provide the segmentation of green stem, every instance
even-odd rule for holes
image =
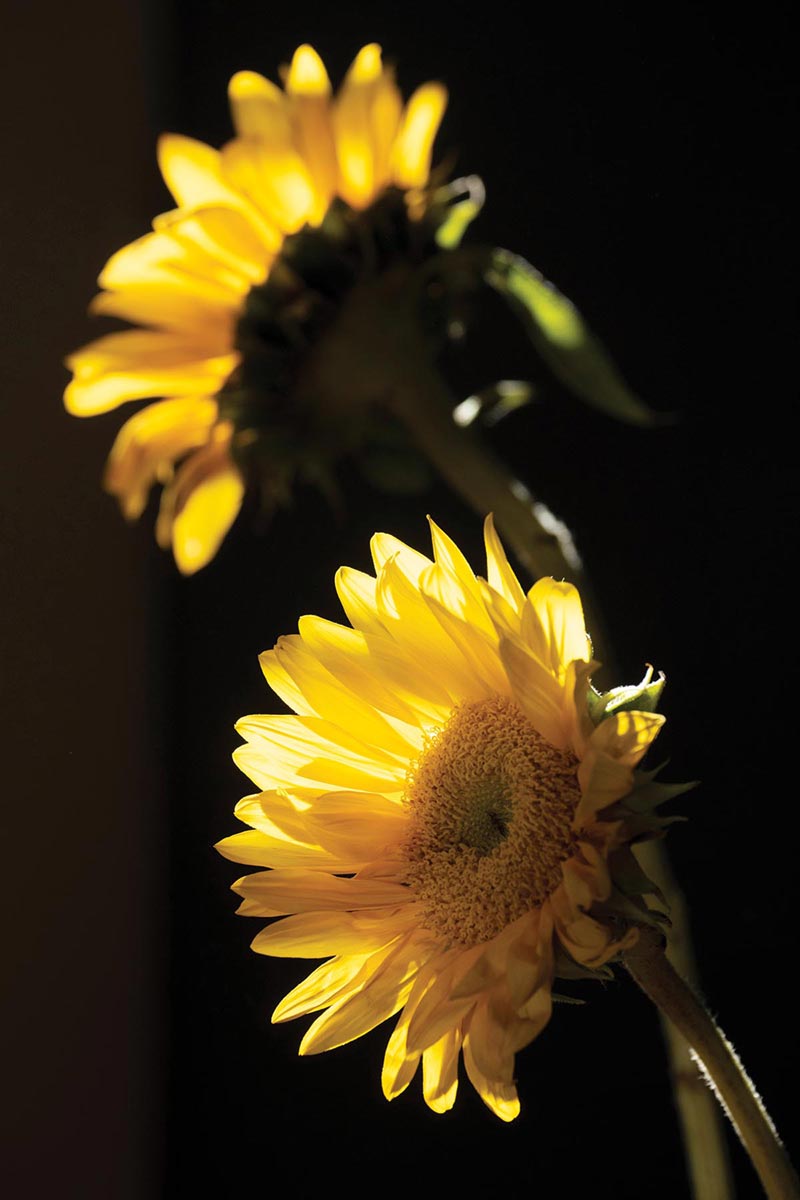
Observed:
[[[689,986],[677,973],[666,957],[660,934],[650,928],[642,928],[638,943],[622,957],[625,965],[635,981],[683,1036],[699,1061],[752,1161],[770,1200],[799,1200],[800,1184],[774,1126],[732,1046]]]
[[[689,1045],[673,1023],[659,1009],[659,1018],[669,1057],[673,1091],[681,1129],[693,1194],[699,1200],[731,1200],[735,1193],[719,1106],[704,1077],[698,1069],[696,1060]],[[670,929],[666,955],[678,974],[692,985],[697,985],[698,975],[689,926],[688,906],[673,874],[664,842],[660,840],[644,841],[636,847],[637,856],[646,874],[660,889],[670,916]]]
[[[608,662],[603,647],[602,623],[591,595],[591,591],[569,529],[513,475],[471,429],[458,426],[452,419],[453,399],[437,372],[415,360],[412,377],[406,386],[395,389],[390,402],[396,414],[409,428],[419,447],[457,494],[482,517],[492,511],[499,532],[524,567],[534,579],[546,576],[570,579],[580,590],[588,627],[591,631],[595,652],[600,662]]]
[[[410,355],[404,370],[405,382],[394,387],[389,402],[396,415],[405,423],[421,450],[458,495],[481,516],[493,511],[498,531],[533,578],[549,575],[568,579],[579,587],[596,655],[609,671],[614,666],[599,614],[569,531],[512,476],[502,462],[482,443],[474,431],[457,426],[452,419],[453,400],[437,371],[419,353]],[[686,1041],[669,1021],[661,1019],[670,1065],[673,1094],[681,1125],[686,1158],[695,1200],[730,1200],[734,1196],[724,1132],[718,1107],[696,1066]],[[660,887],[670,908],[672,922],[670,954],[683,974],[694,977],[691,940],[686,919],[686,904],[674,879],[662,841],[652,841],[641,847],[644,868]]]

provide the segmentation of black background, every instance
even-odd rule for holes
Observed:
[[[523,1116],[503,1127],[464,1084],[454,1113],[437,1117],[424,1107],[417,1082],[391,1106],[380,1095],[379,1070],[387,1029],[323,1057],[297,1059],[300,1025],[270,1027],[267,1014],[304,972],[304,963],[258,958],[246,948],[259,925],[233,916],[236,869],[210,847],[238,827],[230,810],[249,785],[229,762],[237,716],[274,707],[255,658],[306,611],[339,619],[332,574],[340,563],[367,568],[369,534],[382,527],[425,550],[429,511],[481,567],[479,522],[440,486],[414,501],[381,497],[348,473],[344,521],[310,493],[261,532],[242,520],[210,568],[186,581],[152,545],[152,515],[127,530],[97,483],[120,414],[80,423],[61,411],[62,355],[101,331],[82,315],[103,261],[170,205],[152,154],[157,131],[170,128],[218,144],[230,136],[224,86],[237,68],[275,73],[302,40],[313,43],[337,81],[362,43],[380,40],[405,92],[429,78],[443,78],[452,94],[437,150],[456,149],[458,170],[482,175],[489,195],[473,236],[523,253],[581,307],[641,395],[679,421],[652,432],[623,428],[553,390],[491,432],[492,443],[574,529],[628,681],[650,660],[668,674],[660,752],[673,779],[701,778],[669,840],[675,867],[689,897],[705,992],[792,1148],[797,1005],[788,982],[795,950],[796,842],[794,283],[788,186],[792,108],[787,16],[778,5],[719,19],[702,6],[605,5],[586,12],[494,4],[472,17],[453,5],[342,7],[307,2],[295,11],[254,3],[10,4],[5,41],[3,237],[3,482],[4,838],[7,1118],[14,1196],[131,1197],[288,1188],[296,1195],[377,1193],[387,1187],[532,1195],[684,1196],[687,1189],[655,1016],[628,980],[588,990],[586,1007],[560,1009],[541,1038],[517,1057]],[[530,353],[521,337],[493,326],[456,367],[473,387],[529,371]],[[731,1144],[739,1196],[761,1194],[745,1157]]]

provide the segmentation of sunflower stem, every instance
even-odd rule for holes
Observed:
[[[534,579],[548,575],[572,581],[580,590],[596,657],[612,672],[613,659],[591,591],[569,530],[518,481],[471,429],[460,427],[451,418],[455,403],[439,373],[423,353],[415,353],[404,364],[405,383],[394,385],[389,404],[408,428],[419,447],[451,487],[481,517],[493,511],[499,532]],[[672,1023],[662,1017],[662,1028],[669,1060],[672,1091],[681,1126],[685,1154],[695,1200],[730,1200],[734,1196],[724,1131],[718,1106],[700,1073],[687,1042]],[[642,864],[651,878],[660,886],[669,907],[673,927],[669,953],[679,971],[691,979],[696,979],[685,901],[672,873],[666,849],[659,840],[641,845]]]
[[[484,444],[473,430],[457,425],[451,415],[456,403],[437,371],[416,361],[408,385],[394,389],[390,404],[398,417],[406,424],[419,447],[451,487],[482,518],[492,511],[499,534],[512,548],[519,561],[534,579],[546,576],[571,580],[580,591],[596,655],[601,662],[608,661],[603,649],[603,626],[591,598],[591,591],[569,529],[509,471],[503,462]]]
[[[708,1079],[750,1158],[770,1200],[799,1200],[800,1183],[767,1111],[732,1046],[694,992],[667,959],[660,933],[644,926],[636,945],[623,956],[624,964],[637,984],[684,1037]]]
[[[732,1200],[735,1192],[720,1108],[701,1071],[687,1041],[663,1012],[659,1009],[659,1019],[669,1058],[673,1095],[680,1123],[687,1167],[695,1200]],[[698,974],[690,933],[687,902],[676,881],[663,840],[643,841],[636,849],[640,864],[649,878],[658,885],[670,917],[670,932],[666,955],[679,975],[696,987]]]

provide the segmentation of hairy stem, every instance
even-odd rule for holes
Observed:
[[[799,1200],[800,1184],[781,1142],[764,1106],[733,1048],[688,984],[683,980],[666,957],[660,933],[643,927],[638,943],[622,957],[625,965],[635,981],[683,1036],[700,1063],[752,1161],[770,1200]]]

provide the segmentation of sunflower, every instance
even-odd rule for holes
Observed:
[[[438,1113],[454,1105],[460,1055],[470,1080],[491,1111],[509,1121],[520,1111],[514,1079],[514,1054],[537,1036],[551,1017],[554,977],[608,976],[607,964],[637,940],[639,924],[658,920],[642,897],[654,891],[630,851],[631,840],[656,835],[664,823],[653,808],[676,789],[663,788],[637,766],[664,722],[652,709],[662,686],[649,669],[641,684],[600,695],[590,683],[593,664],[579,595],[571,584],[542,578],[525,595],[488,517],[485,526],[487,580],[476,578],[458,547],[432,522],[433,560],[384,533],[371,541],[376,577],[342,567],[335,584],[351,628],[308,615],[259,660],[269,684],[296,715],[250,715],[236,727],[246,740],[234,760],[261,791],[240,801],[236,815],[252,829],[227,837],[217,847],[230,860],[269,868],[236,881],[243,915],[278,918],[255,937],[252,948],[261,954],[326,960],[279,1003],[272,1020],[280,1022],[322,1010],[301,1041],[300,1054],[314,1054],[348,1043],[399,1012],[386,1050],[382,1081],[387,1099],[404,1091],[422,1060],[424,1100]]]
[[[372,44],[360,49],[335,99],[324,64],[310,45],[299,46],[286,73],[284,90],[249,70],[235,74],[228,90],[236,136],[220,150],[172,133],[160,138],[157,160],[178,207],[153,221],[154,231],[111,256],[98,279],[102,289],[90,309],[143,327],[109,334],[77,351],[66,361],[74,375],[65,392],[65,408],[78,417],[104,413],[127,401],[161,398],[131,416],[118,434],[108,461],[105,483],[130,520],[141,516],[153,483],[164,485],[156,531],[161,547],[172,547],[179,570],[192,574],[213,557],[241,507],[249,453],[266,418],[247,400],[256,391],[256,408],[264,409],[264,359],[274,364],[267,390],[285,385],[286,358],[303,332],[298,314],[297,264],[286,271],[285,245],[329,223],[341,243],[343,232],[358,241],[351,221],[389,195],[412,222],[426,212],[421,193],[428,183],[432,144],[446,105],[446,91],[438,82],[421,86],[404,105],[392,71],[382,65],[380,46]],[[302,436],[281,429],[280,413],[270,415],[272,487],[278,497],[288,484],[281,476],[294,451],[303,458]],[[300,288],[299,308],[311,304]],[[264,310],[273,318],[264,330]]]

